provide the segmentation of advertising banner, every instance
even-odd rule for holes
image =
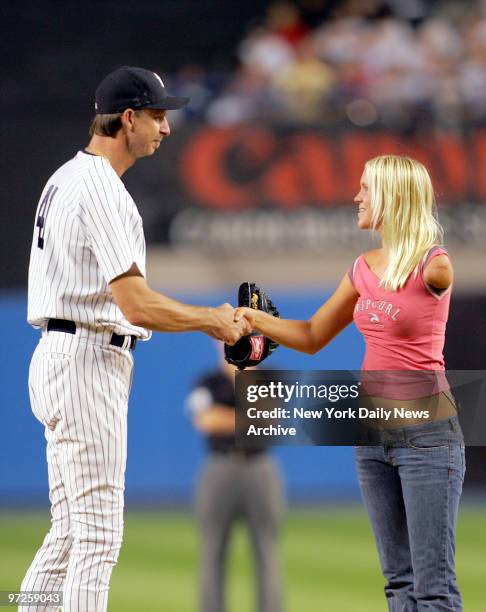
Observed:
[[[313,250],[345,245],[350,239],[359,244],[370,239],[354,226],[354,200],[365,161],[384,152],[408,155],[423,162],[431,172],[436,194],[441,222],[445,229],[448,244],[481,246],[486,230],[486,179],[482,170],[486,164],[486,129],[463,134],[434,131],[411,134],[369,130],[333,131],[327,129],[242,125],[230,128],[202,127],[181,129],[171,137],[169,157],[163,156],[140,169],[146,174],[141,188],[139,175],[133,185],[142,210],[148,241],[154,243],[164,243],[211,251],[221,251],[243,248],[278,250],[304,247]]]

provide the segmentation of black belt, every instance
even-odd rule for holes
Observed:
[[[76,324],[72,321],[60,319],[48,319],[47,331],[62,332],[72,334],[76,334]],[[109,344],[122,348],[125,346],[126,338],[130,339],[129,349],[134,350],[136,345],[137,337],[135,336],[126,336],[113,333]]]

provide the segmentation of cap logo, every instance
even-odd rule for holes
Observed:
[[[162,80],[159,75],[154,72],[155,73],[153,73],[156,78],[160,83],[163,88],[165,88],[165,86]]]

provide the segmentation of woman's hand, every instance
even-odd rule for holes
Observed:
[[[254,309],[247,307],[237,307],[234,312],[234,321],[237,322],[241,321],[244,317],[248,322],[252,329],[254,329],[256,325],[256,322],[258,311]]]

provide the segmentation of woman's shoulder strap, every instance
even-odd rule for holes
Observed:
[[[360,261],[363,257],[362,253],[361,255],[358,256],[350,267],[347,272],[349,278],[353,286],[355,286],[355,280],[356,274]]]
[[[427,253],[423,259],[421,263],[420,269],[421,274],[430,261],[435,257],[441,255],[445,255],[449,256],[448,252],[444,247],[436,245],[431,248]]]

